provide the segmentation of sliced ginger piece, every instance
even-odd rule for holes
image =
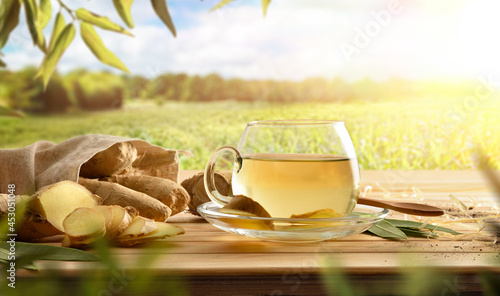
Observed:
[[[100,213],[105,219],[105,225],[106,231],[110,230],[111,229],[111,225],[113,221],[113,211],[111,207],[112,206],[107,206],[99,205],[94,208],[94,210]]]
[[[120,233],[118,234],[117,239],[131,238],[135,238],[141,236],[147,235],[157,229],[157,225],[154,220],[142,217],[143,216],[135,216],[129,226]]]
[[[64,231],[63,220],[72,212],[77,208],[86,207],[92,208],[98,205],[101,201],[99,197],[91,193],[91,192],[81,185],[72,181],[63,181],[40,188],[34,195],[30,203],[30,211],[43,217],[59,231]]]
[[[94,209],[83,207],[81,208],[77,208],[64,219],[63,225],[66,236],[63,240],[62,246],[79,247],[88,245],[96,241],[104,236],[106,232],[106,219],[101,213]]]
[[[293,214],[289,217],[291,218],[338,218],[343,216],[332,209],[327,208],[329,209],[322,209],[314,211],[296,215],[297,214]]]
[[[243,195],[237,195],[231,198],[230,202],[220,209],[219,212],[222,213],[237,215],[242,216],[271,218],[271,216],[259,203],[248,197]],[[261,230],[274,230],[274,225],[272,221],[254,220],[244,220],[236,218],[225,217],[219,219],[235,227],[240,228],[252,229]]]
[[[106,229],[106,236],[109,238],[114,238],[126,228],[130,225],[134,217],[138,215],[137,210],[132,207],[123,207],[115,205],[109,206],[103,206],[110,209],[112,213],[112,219],[110,225]]]
[[[134,237],[124,237],[115,239],[116,244],[123,247],[128,247],[136,244],[145,243],[178,235],[185,233],[184,229],[178,226],[168,223],[156,222],[157,229],[145,235]]]

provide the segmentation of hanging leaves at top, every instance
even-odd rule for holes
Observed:
[[[80,8],[75,11],[77,17],[81,20],[94,25],[105,30],[113,31],[125,34],[133,37],[132,33],[115,23],[110,20],[106,17],[98,15],[83,8]]]
[[[176,36],[176,29],[169,13],[168,8],[166,1],[167,0],[151,0],[151,3],[155,12],[158,16],[172,33],[175,38]]]

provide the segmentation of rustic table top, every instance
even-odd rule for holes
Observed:
[[[150,248],[113,248],[112,252],[116,257],[121,269],[132,274],[137,270],[137,262],[144,259],[144,254],[156,255],[148,269],[161,277],[179,276],[191,294],[210,295],[323,295],[335,288],[335,283],[343,278],[333,271],[340,266],[345,279],[358,289],[373,292],[377,289],[392,289],[391,286],[406,280],[402,275],[407,270],[418,270],[429,268],[453,275],[438,283],[441,295],[473,294],[482,289],[478,274],[491,270],[496,276],[500,276],[500,246],[495,235],[481,228],[480,223],[470,219],[499,215],[499,209],[495,205],[498,196],[489,186],[481,172],[475,171],[362,171],[362,186],[371,185],[373,189],[369,197],[402,199],[417,202],[423,197],[423,202],[445,208],[454,218],[468,223],[451,223],[442,225],[469,235],[461,235],[457,238],[441,237],[437,239],[425,238],[411,238],[401,241],[392,241],[364,234],[324,242],[292,244],[288,243],[267,242],[227,233],[212,226],[199,217],[188,214],[181,214],[173,217],[168,221],[184,227],[186,234],[161,241]],[[38,261],[37,265],[43,272],[55,272],[69,283],[76,283],[79,277],[86,276],[103,267],[97,263],[87,262],[72,262]],[[153,282],[152,287],[158,292],[168,290],[170,281],[160,281]],[[464,213],[451,198],[450,193],[472,209]],[[18,277],[32,279],[39,275],[20,270]],[[182,171],[180,178],[184,179],[194,174],[194,171]],[[396,218],[415,219],[391,212],[390,216]],[[446,218],[439,218],[438,222],[447,223]]]

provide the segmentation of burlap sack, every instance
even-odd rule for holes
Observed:
[[[32,195],[38,188],[64,180],[71,180],[77,182],[81,166],[96,154],[107,149],[118,142],[130,142],[137,148],[138,157],[128,172],[163,177],[178,182],[179,166],[178,153],[190,154],[189,152],[177,150],[171,150],[152,145],[142,140],[106,135],[85,135],[69,139],[59,144],[46,141],[39,141],[21,149],[0,149],[0,193],[8,193],[9,184],[15,185],[15,195]]]

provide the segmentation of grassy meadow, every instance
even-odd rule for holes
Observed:
[[[109,134],[142,139],[167,148],[189,150],[195,157],[181,157],[181,169],[202,169],[213,150],[222,145],[236,145],[247,121],[269,119],[293,119],[297,118],[341,120],[346,122],[346,126],[354,142],[361,168],[378,170],[397,169],[475,169],[475,158],[479,152],[488,155],[492,166],[500,170],[500,118],[500,105],[494,100],[484,100],[474,106],[467,101],[457,100],[415,101],[403,103],[391,102],[359,103],[254,103],[229,101],[188,103],[168,102],[161,105],[133,102],[127,104],[121,110],[92,112],[74,112],[63,115],[32,115],[22,118],[0,117],[0,148],[19,148],[40,140],[59,142],[74,136],[95,133]]]

